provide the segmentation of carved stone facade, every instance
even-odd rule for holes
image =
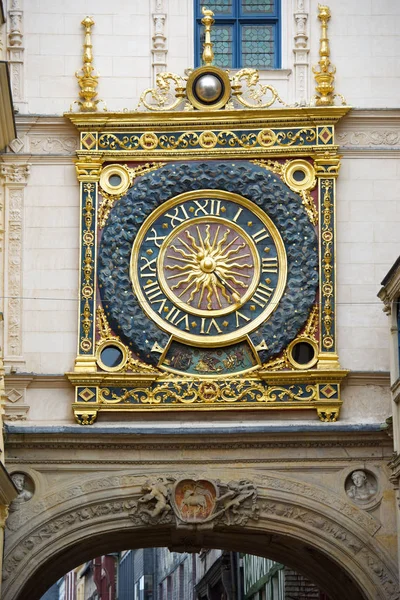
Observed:
[[[5,367],[23,364],[22,335],[22,290],[23,214],[24,189],[27,183],[30,170],[30,165],[26,163],[2,163],[0,167],[0,177],[3,183],[4,197],[4,210],[6,229],[6,237],[4,241],[4,308],[4,340],[3,345]]]
[[[23,0],[11,0],[9,5],[8,16],[9,31],[8,36],[8,59],[10,67],[11,83],[14,105],[19,111],[23,111],[26,107],[24,84],[24,55],[25,51],[23,33]]]
[[[153,27],[152,46],[151,50],[152,56],[152,83],[155,84],[156,75],[166,70],[167,62],[167,39],[165,33],[165,27],[166,17],[165,4],[166,0],[153,0],[154,4],[152,17],[153,21]]]
[[[293,50],[294,56],[294,71],[295,97],[300,105],[305,105],[310,96],[309,89],[309,71],[310,67],[309,62],[308,30],[309,26],[308,23],[309,13],[308,0],[294,0],[294,10],[293,14],[295,23],[294,38],[294,46]]]
[[[390,439],[381,432],[364,434],[364,447],[359,443],[350,448],[351,436],[338,433],[323,440],[314,434],[290,450],[290,436],[275,435],[275,443],[267,441],[271,434],[254,436],[252,443],[236,433],[231,442],[216,434],[210,442],[196,441],[189,433],[174,440],[159,435],[142,442],[135,442],[132,436],[107,441],[98,434],[87,435],[85,440],[71,430],[68,439],[42,433],[26,435],[23,443],[10,427],[8,469],[12,473],[25,475],[23,491],[26,496],[10,514],[7,523],[7,540],[4,568],[4,600],[27,600],[30,580],[46,583],[50,569],[54,578],[64,573],[75,561],[128,544],[140,547],[164,545],[178,551],[197,551],[201,548],[228,547],[273,558],[307,574],[335,600],[345,596],[357,600],[398,600],[394,539],[390,532],[392,520],[392,494],[385,464],[390,453]],[[375,506],[367,509],[353,501],[346,492],[346,478],[365,464],[374,475],[381,493]],[[381,460],[365,461],[365,455],[372,453],[383,456]],[[330,449],[324,460],[316,461],[322,448]],[[352,454],[352,468],[342,453],[347,446],[346,455]],[[66,550],[72,543],[76,549],[72,558]],[[245,458],[245,463],[237,463],[235,453]],[[274,459],[267,467],[261,465],[269,457]],[[300,462],[290,466],[296,455]],[[43,590],[37,585],[38,598]],[[101,460],[94,459],[101,451]]]

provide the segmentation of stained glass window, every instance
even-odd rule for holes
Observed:
[[[200,0],[200,7],[202,8],[203,6],[211,10],[216,14],[232,14],[232,4],[233,0]]]
[[[195,65],[200,66],[204,40],[204,28],[201,22],[202,17],[201,8],[205,7],[213,11],[215,22],[212,29],[212,38],[214,54],[214,65],[224,68],[232,68],[249,67],[261,69],[280,68],[280,33],[279,26],[280,0],[195,0],[195,4],[197,27],[195,39],[196,53]]]
[[[241,0],[241,5],[243,14],[273,14],[275,11],[275,4],[274,0]]]
[[[243,67],[252,67],[262,69],[274,68],[274,30],[272,26],[268,25],[243,25],[241,28],[242,64]]]
[[[226,25],[213,25],[213,34],[212,34],[214,57],[214,64],[222,68],[233,68],[233,49],[232,45],[233,31],[233,26],[228,24]],[[201,48],[203,47],[204,39],[204,33],[201,36]]]

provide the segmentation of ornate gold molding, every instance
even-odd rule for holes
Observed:
[[[83,156],[78,159],[75,163],[76,171],[78,180],[84,182],[98,182],[100,178],[101,170],[103,161],[102,157],[96,156]]]

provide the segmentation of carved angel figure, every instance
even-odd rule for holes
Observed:
[[[169,491],[163,478],[158,478],[154,480],[147,480],[142,489],[143,492],[147,492],[139,499],[138,503],[150,503],[149,508],[143,508],[141,512],[147,513],[152,517],[160,516],[172,510],[169,504]]]

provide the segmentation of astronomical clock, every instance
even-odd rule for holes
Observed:
[[[315,107],[288,107],[270,85],[260,85],[258,72],[245,68],[232,75],[212,65],[211,11],[205,11],[204,66],[192,71],[186,79],[166,72],[158,75],[155,88],[143,91],[137,112],[98,113],[96,101],[88,96],[85,76],[91,75],[91,55],[87,53],[81,81],[81,112],[66,114],[81,133],[76,165],[81,192],[81,241],[78,351],[74,371],[66,375],[75,388],[74,414],[80,424],[93,424],[99,411],[284,410],[314,410],[322,421],[336,421],[341,404],[340,384],[346,373],[338,363],[335,328],[335,185],[340,163],[334,139],[334,125],[347,111],[349,107],[331,106],[321,94]],[[91,24],[84,21],[88,36]]]

